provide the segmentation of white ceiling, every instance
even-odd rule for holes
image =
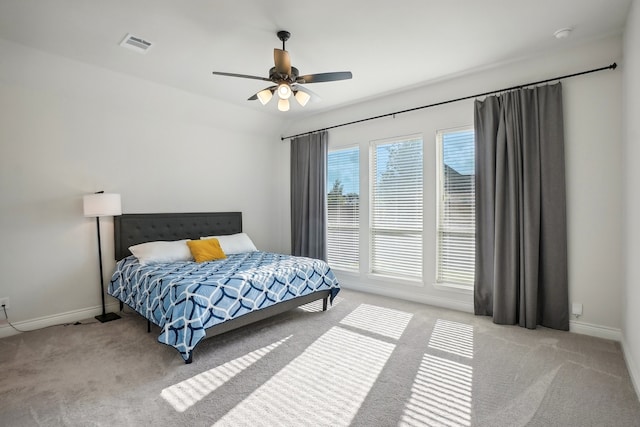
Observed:
[[[302,115],[317,112],[496,64],[536,55],[571,44],[583,44],[602,37],[621,34],[631,0],[327,0],[321,1],[233,0],[0,0],[0,38],[84,62],[231,103],[276,114]],[[275,32],[282,29],[290,31],[292,35],[286,46],[294,66],[303,74],[352,70],[353,80],[307,85],[323,99],[310,103],[303,109],[294,103],[288,113],[278,113],[274,100],[264,107],[258,102],[245,99],[270,84],[257,80],[212,76],[212,70],[268,77],[268,69],[273,66],[273,48],[282,48]],[[144,56],[118,45],[128,32],[155,43]],[[553,31],[564,27],[574,27],[570,39],[556,40]]]

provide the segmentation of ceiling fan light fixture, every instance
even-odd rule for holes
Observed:
[[[291,92],[291,87],[286,83],[281,83],[278,87],[277,89],[278,95],[281,99],[282,100],[286,100],[291,96],[292,90]]]
[[[278,109],[281,111],[285,112],[289,110],[290,106],[288,99],[280,99],[278,102]]]
[[[259,100],[263,106],[267,104],[271,99],[273,95],[272,91],[269,89],[265,89],[257,93],[257,96]]]
[[[303,107],[307,104],[311,97],[308,93],[301,91],[303,90],[299,90],[295,93],[295,97],[299,104]]]

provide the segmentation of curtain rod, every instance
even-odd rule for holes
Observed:
[[[497,93],[520,89],[525,87],[537,85],[549,82],[601,71],[610,69],[615,70],[617,66],[615,62],[610,65],[603,67],[575,73],[524,84],[510,87],[462,97],[448,100],[426,105],[384,114],[348,122],[331,126],[324,128],[289,136],[281,137],[281,141],[311,134],[336,128],[350,125],[400,114],[428,108],[447,104],[460,101],[489,95]]]

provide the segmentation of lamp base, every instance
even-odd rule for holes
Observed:
[[[95,316],[96,319],[102,323],[120,319],[121,317],[115,313],[106,313],[106,314]]]

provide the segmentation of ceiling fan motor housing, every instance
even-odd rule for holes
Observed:
[[[292,66],[290,75],[282,74],[277,72],[276,67],[272,67],[269,71],[269,77],[272,81],[277,82],[282,82],[295,83],[299,75],[299,72],[297,68]]]

